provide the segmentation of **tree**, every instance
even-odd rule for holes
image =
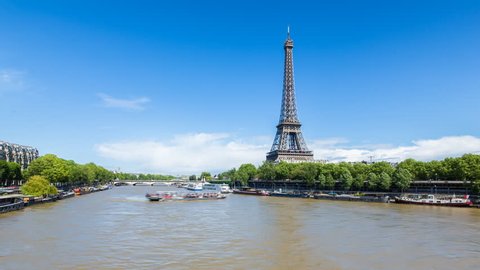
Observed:
[[[207,180],[207,181],[211,179],[212,179],[211,173],[209,172],[202,172],[199,178],[201,180]]]
[[[241,174],[245,173],[247,176],[247,180],[251,180],[255,178],[257,173],[257,171],[256,167],[252,164],[243,164],[239,167],[238,172],[242,173]]]
[[[333,177],[329,172],[325,177],[325,189],[334,189],[335,187],[336,182]]]
[[[9,168],[7,163],[8,162],[4,160],[0,160],[0,183],[2,184],[7,180],[9,173]]]
[[[20,164],[19,164],[15,162],[7,162],[8,170],[8,175],[7,179],[11,181],[18,181],[22,179],[22,175],[21,168]]]
[[[260,179],[269,180],[274,180],[275,178],[275,166],[272,162],[268,161],[266,161],[260,166],[259,167],[257,171],[258,175],[258,176]]]
[[[275,168],[275,172],[276,180],[284,180],[288,179],[290,174],[290,170],[289,163],[287,163],[283,161],[282,161],[276,165]]]
[[[196,181],[197,180],[196,175],[191,175],[190,177],[189,175],[189,180],[192,181]]]
[[[397,168],[393,175],[392,180],[393,178],[393,186],[397,188],[401,191],[403,192],[404,190],[408,189],[413,179],[413,175],[406,169],[402,168]]]
[[[319,185],[319,187],[320,189],[324,189],[326,186],[326,176],[322,173],[320,173],[317,178]]]
[[[352,185],[352,189],[357,190],[361,190],[364,186],[365,181],[366,177],[366,175],[364,174],[357,174],[355,178],[353,180]]]
[[[341,168],[341,169],[338,180],[340,181],[341,185],[344,190],[349,190],[351,187],[353,180],[353,178],[350,172],[347,168]]]
[[[377,178],[377,181],[375,185],[377,190],[387,191],[390,189],[391,185],[391,178],[386,172],[382,172]]]
[[[472,191],[477,194],[480,194],[480,178],[476,179],[473,181],[472,182]]]
[[[35,176],[30,177],[26,183],[21,187],[21,192],[26,195],[39,196],[41,196],[54,195],[58,193],[57,189],[53,186],[50,183],[47,179],[43,177],[38,175],[33,175]]]
[[[236,171],[234,179],[237,180],[241,182],[242,186],[247,186],[248,184],[248,177],[249,179],[248,173],[244,170],[240,170],[240,169]]]
[[[392,175],[395,169],[393,167],[390,163],[383,161],[381,162],[377,162],[371,165],[370,166],[370,172],[372,172],[376,174],[376,175],[380,175],[383,171],[384,172],[389,175]]]
[[[7,186],[15,184],[15,180],[18,184],[18,181],[22,179],[22,176],[21,167],[18,163],[12,162],[8,162],[4,160],[0,160],[0,185],[7,185]]]
[[[372,172],[368,174],[366,179],[368,188],[371,190],[372,190],[376,189],[376,185],[378,176],[374,173]]]
[[[65,183],[69,181],[70,173],[70,167],[68,162],[52,154],[48,154],[46,155],[34,160],[29,166],[27,170],[27,176],[41,175],[42,176],[52,183]]]

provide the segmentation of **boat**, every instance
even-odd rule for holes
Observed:
[[[230,188],[230,186],[226,184],[216,184],[207,183],[203,184],[203,190],[206,191],[210,192],[214,192],[218,193],[218,192],[226,194],[227,193],[231,193],[232,191]]]
[[[75,192],[73,191],[60,191],[59,189],[59,199],[63,199],[73,197],[75,196]]]
[[[189,183],[185,188],[188,190],[197,191],[201,191],[203,190],[203,186],[204,184],[208,184],[210,183],[197,182],[199,183],[191,182],[193,183]]]
[[[220,193],[201,193],[199,192],[189,193],[165,192],[158,192],[154,193],[148,193],[146,194],[146,198],[151,201],[163,201],[186,200],[211,200],[224,199],[227,197],[226,196]]]
[[[210,200],[225,199],[226,197],[226,196],[220,193],[188,193],[190,194],[186,194],[184,197],[185,200]]]
[[[359,194],[355,195],[351,194],[338,194],[333,192],[325,194],[326,193],[317,193],[312,196],[316,199],[332,200],[349,201],[371,202],[389,203],[389,196],[384,194]]]
[[[252,188],[243,188],[239,189],[234,189],[233,192],[235,194],[251,195],[264,196],[268,196],[271,194],[267,191],[263,190],[259,190]]]
[[[25,205],[23,198],[24,196],[20,194],[12,194],[8,195],[0,196],[0,213],[4,213],[17,210],[23,209]]]
[[[469,198],[469,194],[461,197],[457,197],[454,195],[451,197],[442,197],[431,194],[410,194],[412,195],[407,195],[399,197],[395,197],[395,203],[406,204],[430,205],[442,206],[459,207],[469,207],[473,205],[473,202]]]
[[[310,194],[309,194],[305,192],[294,191],[292,192],[285,192],[280,189],[281,190],[277,190],[270,193],[270,196],[281,197],[286,197],[303,198],[310,198]]]

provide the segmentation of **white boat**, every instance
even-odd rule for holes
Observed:
[[[228,193],[232,192],[232,191],[229,186],[230,185],[224,184],[213,184],[207,183],[203,185],[203,190],[206,191],[213,192]]]
[[[456,197],[454,194],[453,197],[438,197],[432,194],[415,194],[399,197],[395,197],[395,203],[408,204],[431,205],[445,206],[462,207],[469,207],[473,204],[470,200],[468,195],[461,197]]]
[[[198,183],[190,183],[185,187],[187,190],[198,191],[202,191],[203,189],[204,184],[209,184],[207,183],[200,182]]]

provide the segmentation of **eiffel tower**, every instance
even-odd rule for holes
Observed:
[[[283,93],[280,117],[275,138],[272,146],[266,157],[267,161],[272,161],[277,162],[281,161],[292,162],[304,162],[313,161],[313,152],[308,150],[307,146],[303,138],[301,130],[301,124],[298,119],[295,98],[294,80],[293,71],[293,41],[290,37],[290,31],[288,27],[287,34],[287,39],[284,44],[285,55],[283,89]]]

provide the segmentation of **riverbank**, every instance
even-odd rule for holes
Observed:
[[[20,194],[20,190],[18,188],[14,189],[10,188],[8,194],[4,195],[0,195],[0,214],[24,209],[26,207],[34,205],[54,202],[65,199],[88,194],[90,193],[108,190],[113,186],[109,185],[104,185],[95,187],[92,186],[88,187],[80,187],[72,189],[68,191],[60,190],[58,194],[51,196],[39,196],[37,197],[28,195]]]

